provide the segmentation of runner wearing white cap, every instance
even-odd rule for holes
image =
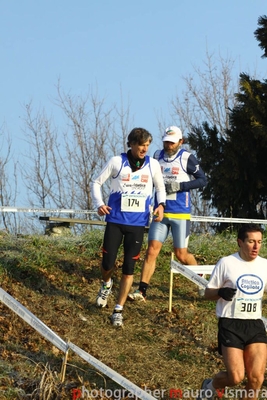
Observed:
[[[188,244],[190,228],[190,214],[191,210],[190,199],[190,190],[200,188],[206,185],[206,177],[195,156],[188,151],[182,148],[183,139],[181,130],[176,126],[169,126],[164,132],[163,139],[163,149],[155,152],[154,157],[160,163],[166,190],[166,205],[164,211],[164,217],[161,222],[155,223],[153,220],[150,226],[148,240],[148,247],[142,269],[140,282],[138,290],[128,295],[128,300],[145,300],[147,287],[155,270],[156,262],[157,257],[170,231],[173,237],[174,254],[182,264],[193,265],[197,264],[195,257],[188,250]],[[155,199],[155,204],[157,207],[157,199]]]

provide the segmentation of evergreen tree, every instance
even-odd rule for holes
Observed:
[[[254,33],[254,34],[256,38],[259,42],[259,46],[264,52],[262,56],[262,58],[266,58],[267,56],[267,16],[265,15],[260,17],[259,16],[258,23],[259,27]]]
[[[236,95],[237,103],[230,112],[229,116],[230,126],[222,135],[216,126],[210,127],[206,121],[201,127],[194,127],[188,137],[189,144],[195,150],[208,177],[208,183],[203,192],[203,198],[211,201],[213,207],[217,209],[219,215],[226,217],[245,218],[258,218],[262,219],[266,217],[267,199],[267,80],[261,81],[252,78],[243,72],[240,76],[239,91]],[[255,36],[260,42],[260,47],[265,50],[263,58],[267,56],[267,16],[258,19],[260,27],[255,32]]]
[[[252,79],[246,74],[240,74],[240,92],[236,96],[239,104],[234,108],[230,116],[230,122],[231,128],[228,132],[229,139],[227,143],[227,148],[232,148],[236,158],[234,164],[236,167],[233,171],[233,179],[238,190],[236,193],[236,205],[238,216],[242,217],[257,218],[264,218],[266,209],[267,197],[267,176],[266,178],[267,165],[267,81],[260,82],[259,80]]]

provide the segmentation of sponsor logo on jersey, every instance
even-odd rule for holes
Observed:
[[[165,167],[164,166],[163,171],[165,174],[170,173],[172,173],[171,168],[172,167]]]
[[[147,183],[148,181],[149,176],[147,175],[141,175],[141,182],[143,183]]]
[[[130,181],[130,174],[123,174],[121,179],[123,180],[121,181]]]
[[[134,193],[135,191],[136,190],[141,190],[145,189],[146,185],[141,183],[131,183],[129,184],[125,184],[123,185],[124,193],[129,193],[127,192]],[[129,190],[130,188],[130,192]]]
[[[252,274],[244,274],[239,277],[237,281],[237,286],[240,291],[246,294],[250,294],[251,295],[256,294],[262,290],[263,288],[263,282],[259,276]]]

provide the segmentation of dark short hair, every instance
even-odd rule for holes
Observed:
[[[131,144],[136,144],[141,145],[148,141],[151,143],[153,139],[151,134],[146,129],[142,128],[136,128],[132,129],[128,136],[127,145],[129,148]]]
[[[243,242],[247,237],[249,232],[261,232],[263,235],[263,230],[260,225],[252,223],[247,223],[249,224],[245,224],[239,229],[238,234],[238,239],[242,240]]]

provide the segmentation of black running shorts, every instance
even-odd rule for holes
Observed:
[[[218,324],[218,350],[219,354],[222,354],[222,350],[221,346],[238,348],[243,350],[248,345],[254,343],[267,343],[267,337],[265,327],[263,322],[261,319],[251,320],[224,318],[220,318]]]

